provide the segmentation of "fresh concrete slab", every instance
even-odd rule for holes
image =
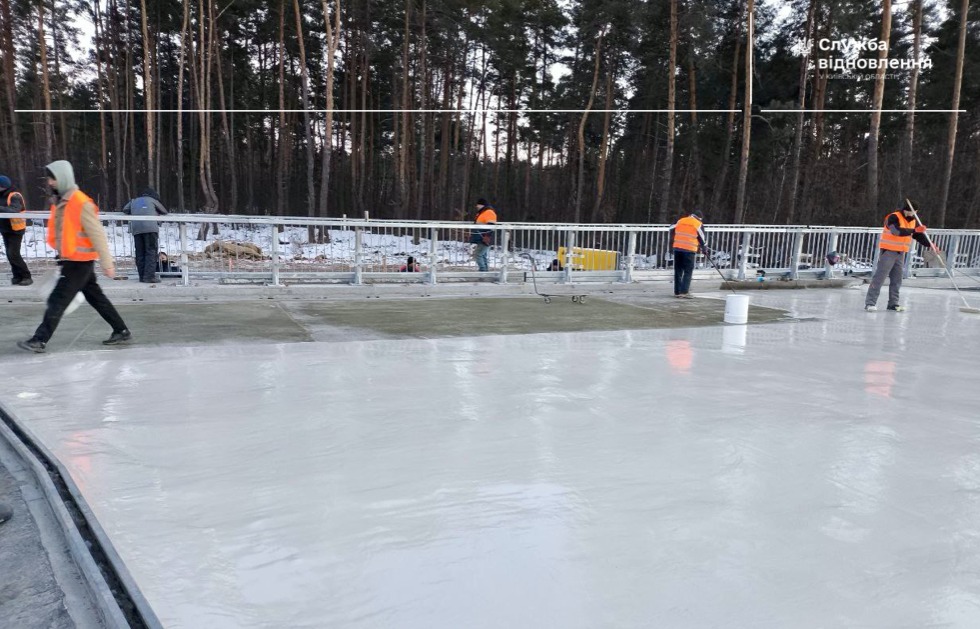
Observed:
[[[155,303],[119,303],[118,309],[135,336],[133,345],[146,346],[189,345],[211,345],[232,343],[284,343],[333,340],[338,341],[389,338],[417,338],[694,327],[722,324],[725,302],[718,298],[679,299],[645,295],[610,295],[603,299],[590,297],[579,305],[566,297],[554,299],[549,305],[538,297],[389,299],[364,299],[353,301],[276,301],[264,300],[221,302]],[[48,346],[48,352],[102,350],[101,341],[108,337],[110,329],[92,309],[85,305],[65,317]],[[30,337],[43,315],[43,304],[0,304],[0,313],[6,323],[0,331],[0,357],[20,353],[14,342]],[[753,306],[750,311],[751,323],[773,322],[786,318],[783,310]]]

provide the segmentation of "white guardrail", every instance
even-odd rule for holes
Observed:
[[[191,279],[217,279],[223,282],[295,283],[299,282],[372,283],[428,283],[464,281],[524,282],[533,258],[540,281],[554,282],[655,280],[673,276],[667,225],[507,223],[476,226],[472,223],[194,214],[158,216],[160,253],[167,256],[172,267],[160,275],[190,286]],[[762,272],[771,277],[829,277],[870,273],[876,261],[881,228],[745,225],[709,225],[705,227],[712,258],[699,257],[697,275],[714,274],[712,262],[730,279],[752,279]],[[980,274],[980,231],[935,229],[929,232],[956,273]],[[110,247],[121,271],[134,267],[134,246],[127,222],[145,218],[103,212]],[[19,215],[30,219],[21,250],[30,267],[54,264],[55,254],[45,243],[45,212]],[[478,272],[470,239],[473,228],[494,231],[490,253],[490,271]],[[908,258],[907,275],[942,276],[938,261],[927,264],[918,251]],[[421,267],[420,272],[400,272],[410,255]],[[834,250],[842,257],[832,268],[825,255]],[[0,258],[0,268],[6,270],[6,258]]]

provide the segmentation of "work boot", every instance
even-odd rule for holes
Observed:
[[[103,341],[103,345],[116,345],[128,342],[133,338],[128,328],[123,330],[118,332],[113,332],[109,339]]]
[[[33,284],[33,280],[30,278],[24,278],[26,279],[22,279],[18,282],[16,282],[17,285],[22,286],[29,286]]]
[[[16,345],[22,349],[36,353],[44,353],[46,345],[44,342],[32,337],[32,338],[25,341],[19,341]]]
[[[864,309],[868,312],[875,312],[879,309],[874,305],[866,305]]]
[[[889,305],[888,307],[887,305],[887,310],[892,311],[899,312],[903,312],[907,310],[904,306],[898,305]]]

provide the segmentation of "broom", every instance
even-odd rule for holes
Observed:
[[[54,289],[59,279],[60,271],[57,267],[46,272],[40,280],[35,284],[34,293],[36,296],[47,298]],[[63,315],[68,315],[75,311],[85,300],[84,295],[79,291],[66,308]]]
[[[980,308],[971,307],[957,285],[944,260],[942,255],[937,255],[938,258],[943,268],[963,302],[964,306],[959,308],[960,312],[972,314],[980,314]],[[906,202],[915,217],[918,224],[921,225],[923,224],[911,202],[906,197]],[[933,242],[926,232],[924,234],[931,247],[935,247]]]

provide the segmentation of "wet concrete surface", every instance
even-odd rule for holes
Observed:
[[[335,301],[258,301],[116,304],[135,337],[132,346],[211,345],[234,343],[277,343],[364,340],[386,338],[437,338],[441,337],[711,326],[720,324],[724,314],[723,296],[713,295],[684,301],[664,296],[634,295],[589,296],[583,304],[572,303],[569,297],[555,298],[549,305],[539,298],[521,297],[487,298],[370,299]],[[111,330],[86,303],[70,315],[66,315],[48,346],[48,352],[101,350]],[[43,314],[43,304],[0,304],[4,325],[0,332],[0,357],[26,353],[15,346],[16,341],[31,337]],[[750,323],[781,321],[786,313],[775,308],[751,307]]]
[[[976,627],[980,621],[980,395],[977,390],[980,316],[960,314],[954,293],[905,290],[906,313],[863,313],[863,291],[779,291],[752,300],[795,316],[795,323],[372,340],[351,332],[347,342],[199,345],[25,356],[15,363],[22,380],[3,383],[0,393],[66,465],[167,627],[749,627]],[[325,322],[318,308],[284,311],[313,337],[304,317],[365,336],[409,333],[347,312]],[[387,311],[411,322],[410,311]]]

